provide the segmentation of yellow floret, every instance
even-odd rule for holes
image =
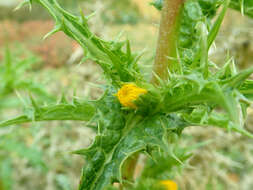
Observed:
[[[140,88],[133,84],[125,84],[120,88],[116,94],[116,95],[120,102],[123,106],[136,109],[137,107],[133,102],[138,99],[138,97],[142,94],[146,94],[147,92],[147,90],[142,88]]]
[[[166,186],[166,190],[177,190],[178,188],[177,184],[173,181],[171,180],[164,180],[160,181],[160,184],[164,186],[165,188]]]

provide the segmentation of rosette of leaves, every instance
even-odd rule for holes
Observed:
[[[152,84],[144,78],[138,63],[140,55],[131,51],[130,41],[104,41],[91,32],[87,24],[89,17],[83,15],[79,16],[72,15],[60,7],[56,0],[26,0],[23,4],[38,3],[47,9],[56,22],[55,27],[46,37],[62,30],[66,35],[75,40],[82,46],[88,59],[94,60],[103,70],[107,81],[104,94],[100,99],[91,101],[74,99],[71,103],[64,99],[56,105],[41,106],[37,104],[36,100],[32,100],[31,113],[0,123],[0,127],[32,121],[57,120],[77,120],[86,121],[96,129],[97,133],[93,143],[89,147],[73,152],[84,156],[87,161],[83,169],[79,189],[83,190],[102,190],[117,182],[129,185],[131,178],[126,178],[123,169],[124,163],[133,155],[142,152],[154,157],[158,154],[168,154],[177,159],[172,147],[176,136],[180,136],[184,128],[188,126],[205,126],[210,125],[242,133],[252,138],[253,136],[243,128],[247,108],[251,103],[253,95],[253,81],[247,78],[253,73],[253,68],[238,72],[232,59],[228,59],[224,66],[220,68],[208,60],[208,50],[215,38],[222,20],[229,5],[229,1],[208,1],[213,8],[207,10],[205,5],[201,6],[199,1],[190,0],[185,2],[181,18],[188,20],[180,22],[178,42],[179,53],[177,63],[181,69],[177,71],[170,71],[168,80],[163,80],[156,76],[158,84]],[[132,83],[141,88],[146,89],[147,93],[142,95],[134,102],[137,108],[133,109],[121,106],[115,94],[125,83]],[[214,24],[210,22],[218,5],[223,7]],[[186,42],[184,31],[192,38],[192,42]]]

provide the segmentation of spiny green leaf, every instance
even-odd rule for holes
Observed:
[[[232,130],[240,133],[251,138],[253,138],[253,134],[252,134],[244,129],[242,127],[235,124],[231,122],[229,118],[224,114],[216,112],[212,112],[209,117],[207,122],[206,125],[217,126],[223,128],[230,129]]]
[[[204,36],[202,34],[202,38],[199,38],[199,31],[195,29],[199,23],[203,22],[208,30],[210,26],[210,22],[219,4],[217,1],[208,2],[204,2],[197,0],[189,0],[185,2],[184,7],[182,11],[182,17],[180,21],[178,44],[179,54],[181,58],[181,61],[184,67],[192,66],[190,67],[194,68],[199,67],[200,63],[199,62],[202,55],[203,51],[201,46],[204,45],[206,40],[203,39]],[[204,7],[208,7],[207,9]],[[204,4],[207,3],[207,5]]]
[[[18,6],[13,10],[15,11],[19,10],[21,8],[26,5],[29,5],[29,9],[31,10],[31,6],[32,0],[25,0],[21,2],[18,4]]]
[[[166,93],[164,98],[163,105],[163,111],[167,113],[182,111],[185,109],[189,109],[189,107],[193,107],[197,105],[201,105],[206,104],[220,107],[224,109],[229,115],[230,119],[239,125],[241,120],[238,108],[239,103],[239,99],[237,96],[237,89],[233,89],[232,86],[226,86],[228,85],[221,86],[218,81],[211,81],[211,79],[207,80],[201,79],[197,74],[195,78],[193,72],[188,80],[185,74],[185,78],[181,78],[180,83],[176,77],[175,81],[171,81],[172,86],[168,88],[172,88],[171,91]]]
[[[203,72],[204,78],[207,78],[208,76],[209,71],[208,64],[208,41],[207,36],[208,30],[207,32],[206,24],[203,22],[199,22],[196,27],[198,31],[200,34],[200,40],[201,38],[200,46],[201,50],[200,51],[200,65],[201,69]]]
[[[0,123],[0,127],[3,127],[11,125],[25,123],[35,121],[42,121],[63,120],[71,120],[88,121],[92,118],[95,112],[95,109],[91,103],[84,101],[73,104],[64,103],[60,103],[56,105],[52,105],[40,107],[36,106],[37,107],[32,107],[33,113],[33,118],[28,115],[23,115]],[[34,101],[33,106],[35,103]]]
[[[253,72],[253,67],[252,67],[250,68],[249,68],[245,70],[244,70],[230,78],[226,80],[222,81],[222,83],[224,83],[231,87],[236,88],[237,88],[250,76]]]
[[[253,101],[253,80],[247,80],[239,87],[239,91],[246,97],[250,100]]]
[[[238,125],[230,119],[229,115],[225,113],[216,111],[214,110],[209,110],[203,106],[202,107],[198,107],[193,110],[190,114],[190,115],[187,113],[182,114],[183,118],[194,126],[213,126],[230,130],[240,133],[251,138],[253,138],[253,134],[252,134],[243,128],[243,126]]]
[[[73,152],[79,154],[86,156],[87,163],[83,170],[83,174],[81,180],[79,190],[96,190],[105,189],[106,187],[114,182],[122,182],[121,169],[122,165],[127,158],[133,154],[140,151],[148,151],[148,149],[163,149],[165,152],[167,148],[167,133],[176,133],[180,134],[184,127],[189,126],[190,124],[182,120],[177,116],[172,114],[167,116],[163,115],[151,116],[153,117],[137,115],[121,109],[121,107],[114,96],[113,96],[107,91],[102,98],[94,103],[98,109],[97,114],[93,117],[97,119],[98,129],[98,133],[92,144],[88,148],[75,151]]]
[[[160,180],[164,178],[164,176],[170,176],[172,172],[173,174],[173,168],[174,170],[177,165],[177,167],[181,166],[181,162],[180,164],[172,155],[167,152],[155,151],[153,151],[153,157],[155,158],[151,159],[147,160],[147,161],[143,170],[143,172],[141,178],[143,179],[148,178]],[[174,153],[178,159],[184,162],[184,161],[188,159],[191,155],[189,150],[190,148],[175,147],[174,149]]]
[[[226,12],[230,3],[230,0],[225,0],[224,6],[218,17],[212,27],[208,35],[207,44],[208,42],[208,50],[215,39],[216,37],[222,22]]]
[[[51,30],[53,31],[48,32],[43,38],[43,40],[47,39],[47,38],[56,33],[60,31],[62,27],[61,25],[55,25],[55,27]]]
[[[166,141],[164,141],[164,137],[168,130],[172,129],[176,126],[180,126],[180,123],[173,123],[178,125],[172,125],[167,121],[170,119],[166,119],[165,125],[161,124],[164,120],[159,117],[145,118],[137,118],[133,117],[131,122],[128,119],[128,124],[124,127],[117,141],[114,142],[114,146],[106,151],[104,143],[109,143],[105,140],[101,140],[108,134],[106,133],[101,136],[96,138],[95,142],[93,143],[91,147],[85,150],[80,150],[78,154],[83,154],[88,157],[89,161],[83,172],[82,180],[79,189],[82,190],[97,190],[104,189],[108,185],[114,182],[122,182],[121,169],[123,162],[130,156],[137,152],[141,151],[145,151],[149,147],[158,148],[162,148],[165,152],[168,146]],[[184,126],[188,126],[185,122]],[[111,139],[113,139],[111,135]]]
[[[60,30],[62,31],[71,38],[77,41],[82,47],[86,51],[90,53],[90,58],[97,62],[101,66],[104,71],[107,78],[111,80],[114,85],[119,85],[119,81],[123,81],[128,82],[137,80],[141,77],[140,72],[137,76],[138,65],[133,60],[132,56],[129,55],[130,52],[124,53],[121,49],[124,44],[128,45],[127,43],[113,42],[107,42],[99,38],[89,30],[86,20],[89,18],[83,16],[79,17],[73,15],[67,12],[60,7],[56,0],[33,0],[46,8],[56,21],[56,25],[54,29],[45,36],[45,38]],[[115,50],[115,44],[117,48]]]

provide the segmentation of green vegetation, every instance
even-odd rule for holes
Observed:
[[[248,108],[252,102],[253,92],[253,80],[248,79],[253,72],[253,67],[241,71],[237,70],[232,58],[228,57],[224,65],[220,67],[208,59],[208,52],[216,37],[227,9],[235,4],[230,4],[230,0],[212,0],[208,1],[196,0],[187,0],[182,7],[178,6],[178,14],[174,18],[176,23],[172,23],[173,37],[164,36],[176,44],[172,45],[166,42],[165,46],[170,47],[156,51],[166,57],[165,63],[155,61],[155,66],[162,66],[162,70],[168,72],[166,76],[159,72],[148,70],[143,71],[140,65],[141,54],[132,51],[129,40],[122,40],[105,41],[94,34],[90,29],[88,23],[90,16],[81,15],[80,17],[71,14],[61,7],[56,0],[26,0],[18,8],[26,4],[36,3],[46,8],[55,21],[55,28],[44,37],[47,38],[59,31],[63,32],[69,37],[78,42],[85,52],[85,60],[91,60],[99,65],[107,82],[101,88],[105,92],[98,100],[80,99],[75,98],[70,102],[66,100],[65,95],[58,102],[38,85],[30,81],[22,80],[20,73],[23,74],[27,64],[31,64],[33,59],[23,60],[13,65],[10,52],[6,49],[4,69],[1,69],[0,77],[4,81],[0,87],[2,94],[0,98],[6,99],[7,94],[11,93],[15,90],[24,89],[33,95],[29,98],[30,105],[21,116],[1,122],[0,128],[5,128],[10,125],[19,125],[23,123],[40,121],[63,120],[86,121],[88,126],[93,128],[97,135],[90,147],[77,150],[68,150],[85,157],[86,162],[81,175],[79,190],[93,190],[116,189],[113,183],[120,183],[119,189],[137,190],[142,189],[160,189],[159,181],[175,178],[175,174],[191,155],[193,149],[206,145],[201,143],[197,144],[193,147],[180,147],[178,144],[185,128],[192,126],[212,126],[240,133],[252,139],[252,134],[244,128]],[[139,158],[140,153],[146,155],[146,163],[138,180],[134,180],[133,171]],[[37,160],[35,164],[45,169],[43,161],[39,159],[40,151],[28,148],[24,155],[32,161]],[[4,136],[2,146],[10,150],[14,147],[23,145],[14,140],[13,144]],[[121,97],[114,95],[130,83],[132,87],[126,90],[125,96]],[[9,160],[3,159],[0,169],[5,172],[6,167],[11,167]],[[2,188],[10,189],[11,184],[10,180],[2,180],[6,182]],[[243,4],[245,13],[250,15],[249,4]],[[162,15],[171,9],[176,7],[164,6]],[[143,93],[136,97],[137,89],[142,89]],[[154,5],[161,8],[161,1],[153,3]],[[218,7],[222,10],[217,14]],[[26,150],[25,147],[16,150]],[[130,103],[135,106],[126,106]],[[206,188],[213,189],[212,185]],[[23,152],[18,151],[23,157]],[[161,31],[163,29],[161,21]],[[47,105],[42,104],[47,101]]]

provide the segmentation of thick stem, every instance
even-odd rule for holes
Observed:
[[[176,44],[178,36],[178,23],[181,11],[181,9],[183,6],[184,0],[164,0],[163,5],[160,24],[159,35],[157,46],[156,55],[155,61],[153,69],[154,73],[160,77],[161,79],[166,80],[168,77],[168,69],[173,72],[178,70],[180,68],[178,65]],[[152,82],[156,83],[157,81],[155,76],[153,76],[151,80]]]

